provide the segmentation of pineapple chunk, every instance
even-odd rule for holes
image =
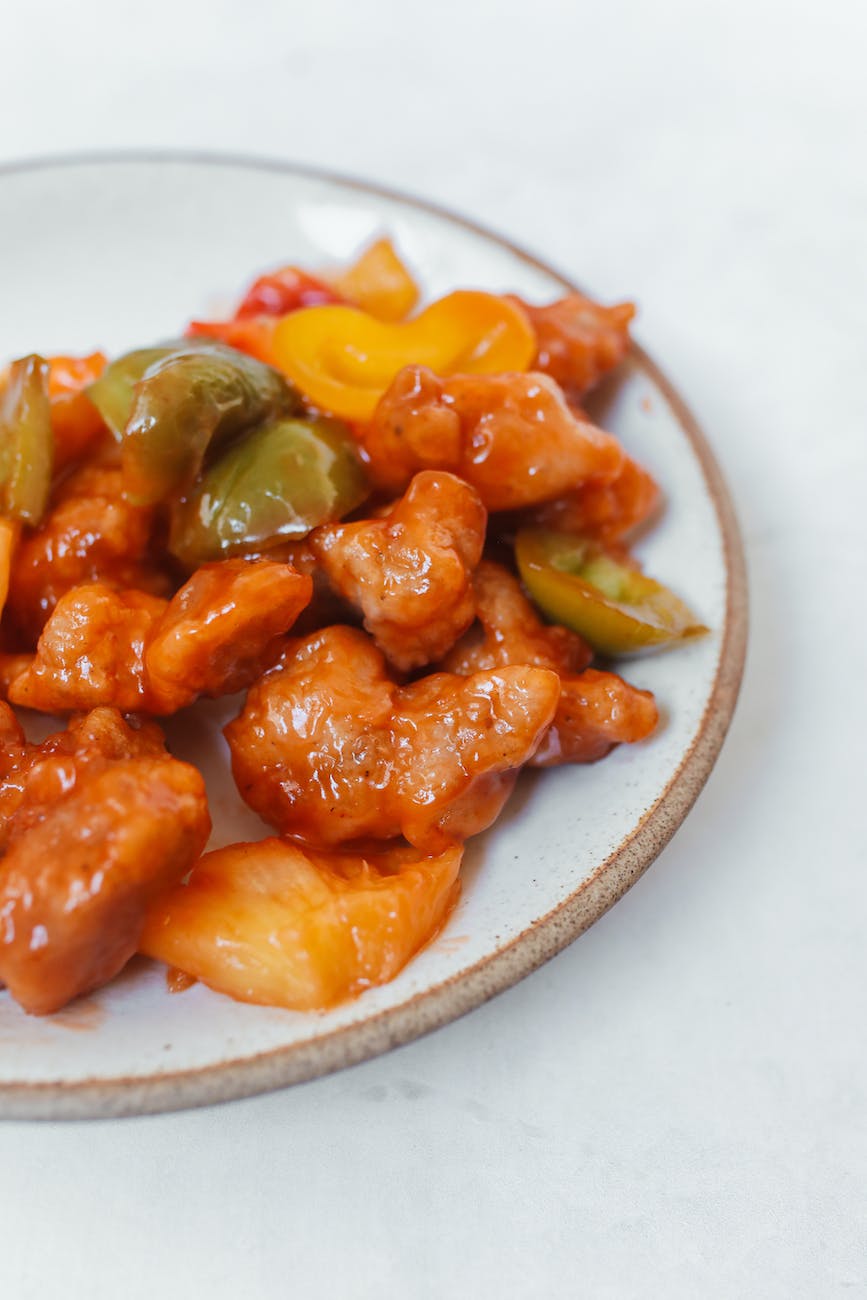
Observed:
[[[163,961],[219,991],[243,1001],[301,1010],[324,1009],[369,987],[388,982],[442,925],[457,897],[462,848],[452,847],[436,857],[424,857],[411,847],[379,848],[375,853],[311,852],[274,837],[258,843],[237,844],[206,854],[195,867],[188,882],[161,897],[148,916],[140,951]]]

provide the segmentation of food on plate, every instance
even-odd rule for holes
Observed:
[[[152,363],[135,385],[120,445],[125,497],[137,505],[156,505],[193,486],[203,465],[206,453],[271,417],[298,413],[299,397],[279,373],[270,366],[216,342],[172,352]]]
[[[240,1000],[307,1010],[321,1009],[392,978],[444,922],[455,900],[462,848],[454,843],[435,856],[423,856],[408,846],[380,846],[374,851],[315,851],[272,837],[257,844],[234,845],[203,855],[186,883],[165,893],[151,909],[140,943],[141,950]]]
[[[279,664],[249,689],[243,711],[226,728],[234,775],[243,798],[269,823],[282,833],[319,848],[364,839],[388,840],[402,836],[418,847],[440,848],[445,841],[464,839],[488,827],[504,805],[520,767],[532,756],[556,709],[560,687],[554,672],[525,665],[461,676],[437,672],[401,687],[389,671],[383,655],[360,629],[335,625],[287,645]]]
[[[700,635],[707,631],[680,598],[663,585],[642,573],[634,562],[610,553],[596,539],[529,528],[519,532],[514,543],[517,566],[525,587],[541,611],[551,619],[582,634],[600,653],[615,655]]]
[[[601,542],[618,543],[649,522],[660,506],[661,496],[659,487],[649,472],[632,457],[626,455],[616,473],[610,479],[592,478],[575,489],[539,506],[527,516],[527,523],[534,522],[541,527],[579,537],[589,536]]]
[[[42,357],[31,355],[15,361],[9,366],[0,395],[0,515],[34,525],[42,518],[49,496],[54,458],[54,438],[51,420],[51,406],[48,388],[49,366]]]
[[[0,720],[3,742],[0,763],[0,839],[4,848],[0,876],[0,977],[23,1008],[39,1015],[57,1010],[72,998],[110,980],[136,951],[149,905],[190,869],[205,847],[210,828],[203,778],[194,768],[167,755],[158,728],[150,721],[134,729],[114,710],[99,710],[76,719],[69,728],[38,745],[28,744],[11,710],[4,703]]]
[[[638,742],[653,733],[658,721],[658,712],[652,693],[635,688],[614,673],[589,667],[593,652],[587,642],[564,625],[544,625],[523,592],[519,580],[501,565],[482,560],[474,576],[476,625],[455,645],[443,663],[448,670],[462,674],[514,664],[530,664],[551,669],[560,677],[560,693],[556,712],[530,762],[530,766],[548,766],[564,762],[593,762],[604,756],[617,744]]]
[[[108,360],[101,351],[83,357],[57,356],[49,358],[48,391],[50,406],[50,416],[54,445],[54,464],[59,468],[79,460],[88,453],[90,447],[100,436],[104,427],[102,419],[83,389],[100,378]]]
[[[532,326],[536,342],[533,369],[549,375],[573,400],[580,400],[623,360],[629,348],[629,326],[636,312],[632,303],[623,303],[608,307],[596,303],[576,291],[549,304],[533,305],[516,296],[512,299],[526,314]]]
[[[54,714],[104,706],[162,716],[189,705],[201,695],[212,697],[235,693],[259,678],[281,654],[283,636],[312,597],[312,579],[280,561],[264,560],[232,560],[201,566],[169,601],[133,589],[117,590],[100,582],[75,587],[60,599],[40,635],[32,663],[9,685],[8,699],[14,704]]]
[[[458,290],[432,303],[409,321],[387,322],[354,306],[337,305],[292,312],[281,318],[273,337],[275,361],[316,405],[344,418],[361,421],[372,418],[382,395],[402,366],[420,362],[443,374],[493,374],[526,369],[533,355],[534,337],[524,314],[499,296],[478,291]]]
[[[352,303],[382,321],[404,321],[419,300],[419,289],[411,273],[388,238],[379,238],[364,249],[356,261],[329,278],[330,284],[340,295],[342,300]]]
[[[133,505],[123,495],[123,477],[120,467],[95,460],[82,463],[55,484],[49,506],[39,526],[19,534],[10,576],[5,622],[14,624],[14,634],[22,644],[32,648],[61,595],[86,583],[101,582],[119,590],[131,589],[165,597],[172,593],[172,578],[156,543],[156,511]]]
[[[425,470],[414,477],[404,494],[380,517],[353,522],[324,525],[310,533],[310,548],[331,586],[363,615],[365,629],[395,668],[405,672],[436,661],[449,650],[475,617],[472,577],[482,557],[488,516],[474,488],[452,474]]]
[[[462,477],[476,489],[488,511],[516,510],[552,501],[586,483],[607,484],[620,474],[625,454],[617,439],[571,411],[553,381],[537,373],[518,373],[442,378],[425,366],[412,364],[399,372],[385,393],[360,437],[374,481],[381,492],[401,492],[413,474],[422,469],[443,469]]]
[[[345,268],[278,267],[257,277],[229,320],[201,321],[111,360],[103,351],[12,360],[0,378],[0,981],[27,1012],[46,1015],[112,979],[137,950],[240,1000],[307,1011],[327,1007],[392,978],[445,924],[457,897],[464,842],[495,823],[523,768],[595,762],[616,746],[647,740],[659,723],[655,699],[596,658],[680,643],[707,630],[677,595],[643,573],[627,544],[660,510],[661,492],[638,447],[627,450],[582,409],[587,394],[626,357],[632,304],[604,307],[576,293],[542,306],[503,293],[461,288],[421,306],[419,285],[390,240],[380,237]],[[179,714],[168,735],[179,736],[207,700],[225,697],[227,754],[239,795],[263,821],[260,840],[206,848],[211,826],[203,775],[170,753],[157,719]],[[60,717],[64,724],[39,743],[26,739],[16,708]]]
[[[306,537],[314,526],[345,516],[363,502],[370,492],[354,438],[339,421],[319,417],[280,419],[260,426],[220,457],[170,509],[168,550],[187,568],[257,547],[269,550],[282,541]]]

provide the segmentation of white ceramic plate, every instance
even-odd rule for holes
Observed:
[[[677,396],[646,356],[637,350],[602,399],[602,418],[660,479],[669,500],[664,520],[639,547],[650,571],[665,578],[714,630],[712,636],[629,666],[629,679],[655,692],[664,716],[660,733],[644,745],[622,748],[597,766],[564,768],[524,778],[497,827],[468,846],[462,899],[442,935],[392,983],[326,1014],[301,1014],[237,1004],[198,985],[171,996],[163,969],[137,958],[113,984],[51,1018],[27,1017],[0,992],[0,1115],[62,1117],[127,1114],[204,1104],[285,1085],[357,1062],[453,1019],[522,977],[573,939],[619,897],[656,856],[687,813],[713,764],[734,706],[746,642],[746,596],[740,543],[729,501],[708,447]],[[482,229],[422,203],[358,183],[289,167],[240,160],[175,156],[69,160],[12,167],[0,173],[0,359],[35,351],[120,350],[173,334],[192,316],[216,316],[257,270],[291,260],[311,267],[346,258],[377,232],[391,232],[432,296],[461,285],[513,291],[540,301],[563,293],[565,283],[554,271]],[[171,746],[203,767],[211,787],[215,845],[267,833],[231,786],[219,724],[230,710],[222,703],[194,727],[178,721],[169,728]]]

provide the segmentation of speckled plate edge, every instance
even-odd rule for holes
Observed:
[[[667,378],[642,348],[632,345],[630,362],[660,389],[692,447],[713,502],[722,535],[726,575],[725,619],[718,667],[704,714],[692,743],[664,790],[632,832],[571,895],[515,938],[462,973],[432,986],[403,1004],[305,1042],[206,1067],[140,1078],[115,1078],[74,1083],[0,1084],[0,1119],[71,1119],[123,1117],[200,1107],[275,1090],[357,1064],[447,1024],[518,982],[566,947],[621,898],[661,852],[686,817],[709,776],[733,716],[743,671],[748,631],[748,593],[743,544],[730,495],[712,451],[695,418]],[[163,150],[75,154],[15,161],[0,166],[0,175],[65,166],[144,162],[222,165],[288,173],[331,182],[439,216],[497,244],[528,265],[551,276],[568,291],[579,287],[538,257],[495,232],[440,205],[386,187],[311,166],[249,156]]]

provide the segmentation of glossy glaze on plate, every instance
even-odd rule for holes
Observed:
[[[327,1013],[308,1015],[235,1003],[198,985],[174,996],[167,991],[164,969],[137,958],[115,983],[48,1019],[29,1018],[0,992],[0,1115],[56,1118],[139,1113],[206,1104],[296,1082],[351,1064],[446,1023],[513,983],[574,939],[615,901],[653,860],[685,816],[713,765],[734,708],[746,641],[746,594],[741,545],[729,499],[710,451],[687,410],[647,356],[636,348],[625,368],[599,394],[593,411],[658,478],[669,502],[664,518],[636,550],[715,631],[708,638],[630,664],[630,681],[655,691],[665,722],[649,743],[619,749],[602,764],[527,774],[494,830],[468,844],[462,899],[442,934],[391,983]],[[431,296],[465,284],[548,299],[571,287],[553,271],[486,232],[433,208],[364,185],[287,167],[219,158],[80,159],[0,171],[0,280],[4,286],[0,355],[103,348],[113,351],[172,335],[192,315],[216,317],[256,270],[291,260],[310,267],[346,258],[375,233],[390,232]],[[167,727],[171,748],[200,765],[209,781],[215,825],[213,846],[268,833],[233,789],[219,728],[233,708],[220,701],[190,720],[181,715]]]

